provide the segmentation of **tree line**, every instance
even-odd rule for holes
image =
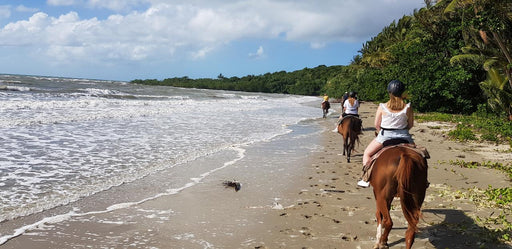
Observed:
[[[262,75],[250,75],[242,77],[233,77],[227,78],[221,74],[215,79],[205,78],[197,79],[193,79],[186,77],[182,77],[168,78],[160,81],[155,79],[139,80],[133,80],[132,83],[155,85],[165,85],[178,87],[241,91],[273,93],[280,93],[302,95],[318,95],[325,90],[325,84],[330,79],[336,77],[345,66],[329,66],[321,65],[314,68],[306,68],[292,72],[287,72],[283,71],[271,73],[267,73]]]
[[[161,80],[133,80],[132,83],[164,85],[183,87],[307,95],[320,95],[325,94],[338,99],[347,91],[356,91],[362,100],[371,101],[385,101],[387,97],[386,86],[391,79],[398,79],[406,83],[408,97],[417,111],[469,114],[479,111],[491,112],[512,119],[512,0],[440,0],[436,3],[431,0],[425,0],[424,7],[389,24],[377,35],[364,43],[358,54],[354,56],[350,64],[345,66],[321,66],[289,72],[284,71],[241,77],[226,77],[221,74],[215,79],[191,79],[187,77],[171,78]]]

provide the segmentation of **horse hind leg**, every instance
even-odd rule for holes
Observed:
[[[343,134],[343,156],[347,155],[346,154],[347,146],[347,141],[346,136],[347,135]]]
[[[406,249],[411,249],[414,242],[416,231],[416,225],[412,226],[409,223],[405,236]]]
[[[378,223],[376,238],[376,244],[374,245],[374,249],[389,249],[388,242],[388,237],[393,225],[393,223],[389,211],[390,204],[386,203],[390,201],[382,200],[377,200],[377,211],[376,215]]]
[[[352,134],[350,134],[349,143],[347,147],[347,153],[348,155],[347,160],[350,164],[351,153],[354,151],[355,145],[355,140],[352,136]]]
[[[346,150],[347,154],[347,162],[350,163],[351,151],[352,151],[351,147],[352,149],[352,143],[349,143],[347,146]]]
[[[349,140],[348,135],[347,133],[344,137],[343,156],[344,155],[346,155],[347,161],[349,164],[350,162],[350,156],[351,154]]]
[[[419,223],[419,219],[421,214],[420,206],[421,208],[421,203],[418,203],[416,208],[411,212],[410,218],[407,219],[408,223],[408,227],[406,231],[405,236],[406,249],[411,249],[415,239],[415,235],[417,230],[417,224]],[[405,212],[404,210],[404,214],[405,216]],[[402,207],[404,206],[403,204]]]

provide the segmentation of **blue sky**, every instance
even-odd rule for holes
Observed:
[[[424,6],[424,0],[38,0],[2,0],[0,4],[0,73],[72,77],[114,80],[157,79],[187,76],[193,78],[216,78],[220,73],[227,77],[265,74],[269,72],[285,71],[289,72],[321,65],[347,65],[358,52],[364,42],[377,34],[391,22]]]

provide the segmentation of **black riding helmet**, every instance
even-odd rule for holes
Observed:
[[[387,91],[395,96],[400,97],[405,90],[405,86],[401,81],[397,80],[393,80],[389,82],[387,89]]]
[[[356,97],[356,93],[352,91],[348,93],[350,94],[347,96],[354,98]]]

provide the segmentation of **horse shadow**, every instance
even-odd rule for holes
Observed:
[[[421,211],[424,215],[423,222],[426,223],[435,224],[420,228],[416,235],[416,239],[428,239],[430,243],[436,248],[440,249],[451,248],[449,249],[482,248],[511,249],[512,246],[499,242],[497,238],[502,236],[506,231],[498,232],[482,227],[477,224],[461,210],[445,209],[425,209]],[[403,238],[395,242],[389,243],[390,247],[398,244],[405,243],[405,239]]]

